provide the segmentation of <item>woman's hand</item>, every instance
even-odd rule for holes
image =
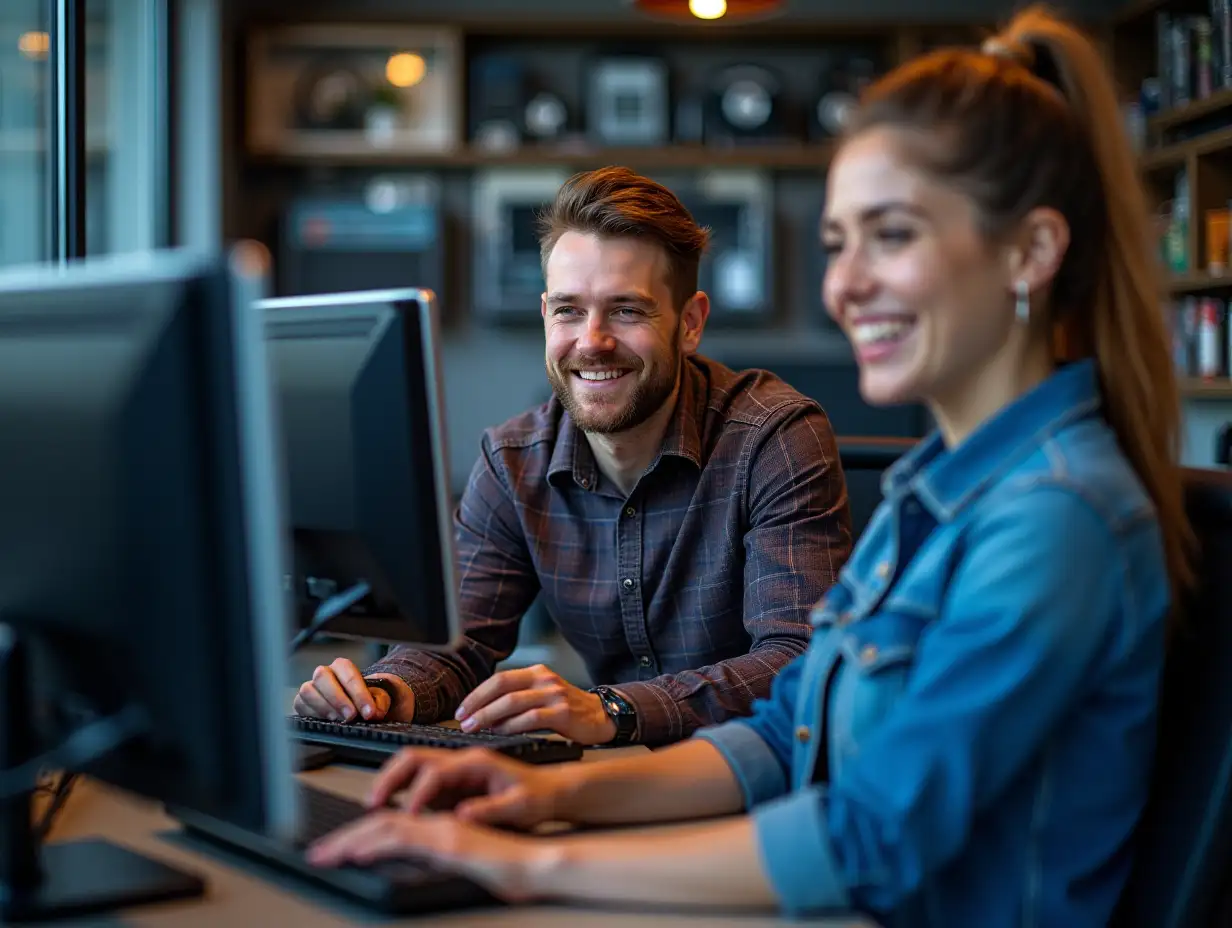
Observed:
[[[564,767],[546,768],[526,764],[485,749],[450,749],[410,748],[400,752],[385,765],[377,776],[369,801],[370,808],[378,809],[388,804],[395,794],[405,789],[400,805],[409,813],[418,813],[429,810],[453,810],[461,820],[525,829],[550,821],[561,811],[560,799],[567,786],[569,772]]]
[[[307,859],[315,866],[365,865],[388,859],[418,859],[469,879],[508,903],[567,901],[638,907],[662,905],[724,911],[739,909],[774,910],[777,900],[764,872],[751,819],[744,816],[675,826],[548,837],[509,834],[446,814],[413,815],[401,810],[378,810],[322,839],[308,849]]]
[[[544,883],[537,875],[551,866],[556,847],[553,841],[505,833],[449,815],[428,814],[420,816],[397,810],[380,810],[369,814],[321,839],[308,849],[307,858],[313,866],[332,867],[348,864],[365,865],[388,859],[423,859],[442,869],[459,874],[481,885],[496,897],[511,903],[532,901],[538,897],[536,887]]]

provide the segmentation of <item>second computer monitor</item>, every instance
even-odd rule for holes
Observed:
[[[268,351],[280,414],[295,569],[291,582],[303,627],[308,625],[328,601],[355,599],[322,629],[326,634],[385,642],[407,642],[423,647],[456,645],[459,634],[451,505],[447,474],[435,297],[429,290],[411,289],[262,300]]]
[[[108,842],[54,842],[41,847],[30,822],[29,795],[37,768],[77,770],[131,791],[274,837],[294,836],[299,823],[286,718],[288,681],[284,656],[290,624],[281,583],[285,562],[266,363],[251,303],[264,284],[264,251],[247,242],[226,259],[180,252],[149,253],[0,272],[0,737],[0,754],[10,784],[0,797],[0,920],[21,922],[73,916],[201,893],[201,880]]]

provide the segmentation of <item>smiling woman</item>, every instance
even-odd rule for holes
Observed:
[[[823,244],[830,255],[824,297],[830,313],[852,340],[861,370],[861,392],[869,402],[880,405],[926,401],[952,444],[958,442],[999,407],[1047,377],[1054,363],[1051,346],[1014,312],[1017,292],[1034,290],[1041,305],[1069,247],[1069,225],[1056,209],[1040,208],[1027,212],[1004,243],[987,239],[977,204],[962,190],[940,181],[916,164],[911,135],[892,125],[874,125],[848,142],[832,165],[832,196],[824,221]]]

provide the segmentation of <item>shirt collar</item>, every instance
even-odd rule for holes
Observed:
[[[682,367],[680,390],[658,454],[648,469],[653,470],[664,455],[683,458],[701,467],[701,424],[705,418],[707,397],[703,371],[689,358],[685,358]],[[567,412],[562,407],[555,444],[546,477],[553,486],[560,486],[561,474],[571,475],[575,484],[584,489],[594,490],[598,485],[599,473],[592,451],[582,432]],[[554,397],[552,402],[558,404],[559,400]]]
[[[674,412],[669,422],[655,463],[664,455],[677,456],[688,460],[701,467],[701,433],[699,425],[705,421],[708,392],[705,388],[703,371],[687,356],[682,363],[680,387]]]
[[[883,496],[890,500],[909,492],[917,496],[939,521],[949,521],[996,478],[1042,444],[1045,438],[1069,423],[1097,413],[1101,405],[1098,378],[1094,362],[1088,359],[1066,365],[986,421],[955,449],[946,449],[939,433],[935,431],[885,472],[882,483]]]

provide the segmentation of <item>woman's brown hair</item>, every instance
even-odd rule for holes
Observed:
[[[1159,263],[1151,244],[1149,215],[1136,161],[1122,124],[1113,81],[1098,50],[1084,34],[1038,5],[1017,14],[1003,31],[987,40],[982,49],[948,49],[929,53],[896,69],[869,88],[847,126],[848,137],[875,127],[901,128],[912,157],[931,175],[972,197],[990,240],[1010,231],[1035,207],[1051,207],[1062,214],[1070,226],[1070,244],[1052,285],[1049,302],[1031,323],[1051,332],[1059,361],[1093,356],[1098,370],[1105,414],[1124,452],[1151,497],[1159,518],[1175,603],[1192,581],[1192,533],[1185,513],[1180,468],[1181,406],[1164,315]]]

